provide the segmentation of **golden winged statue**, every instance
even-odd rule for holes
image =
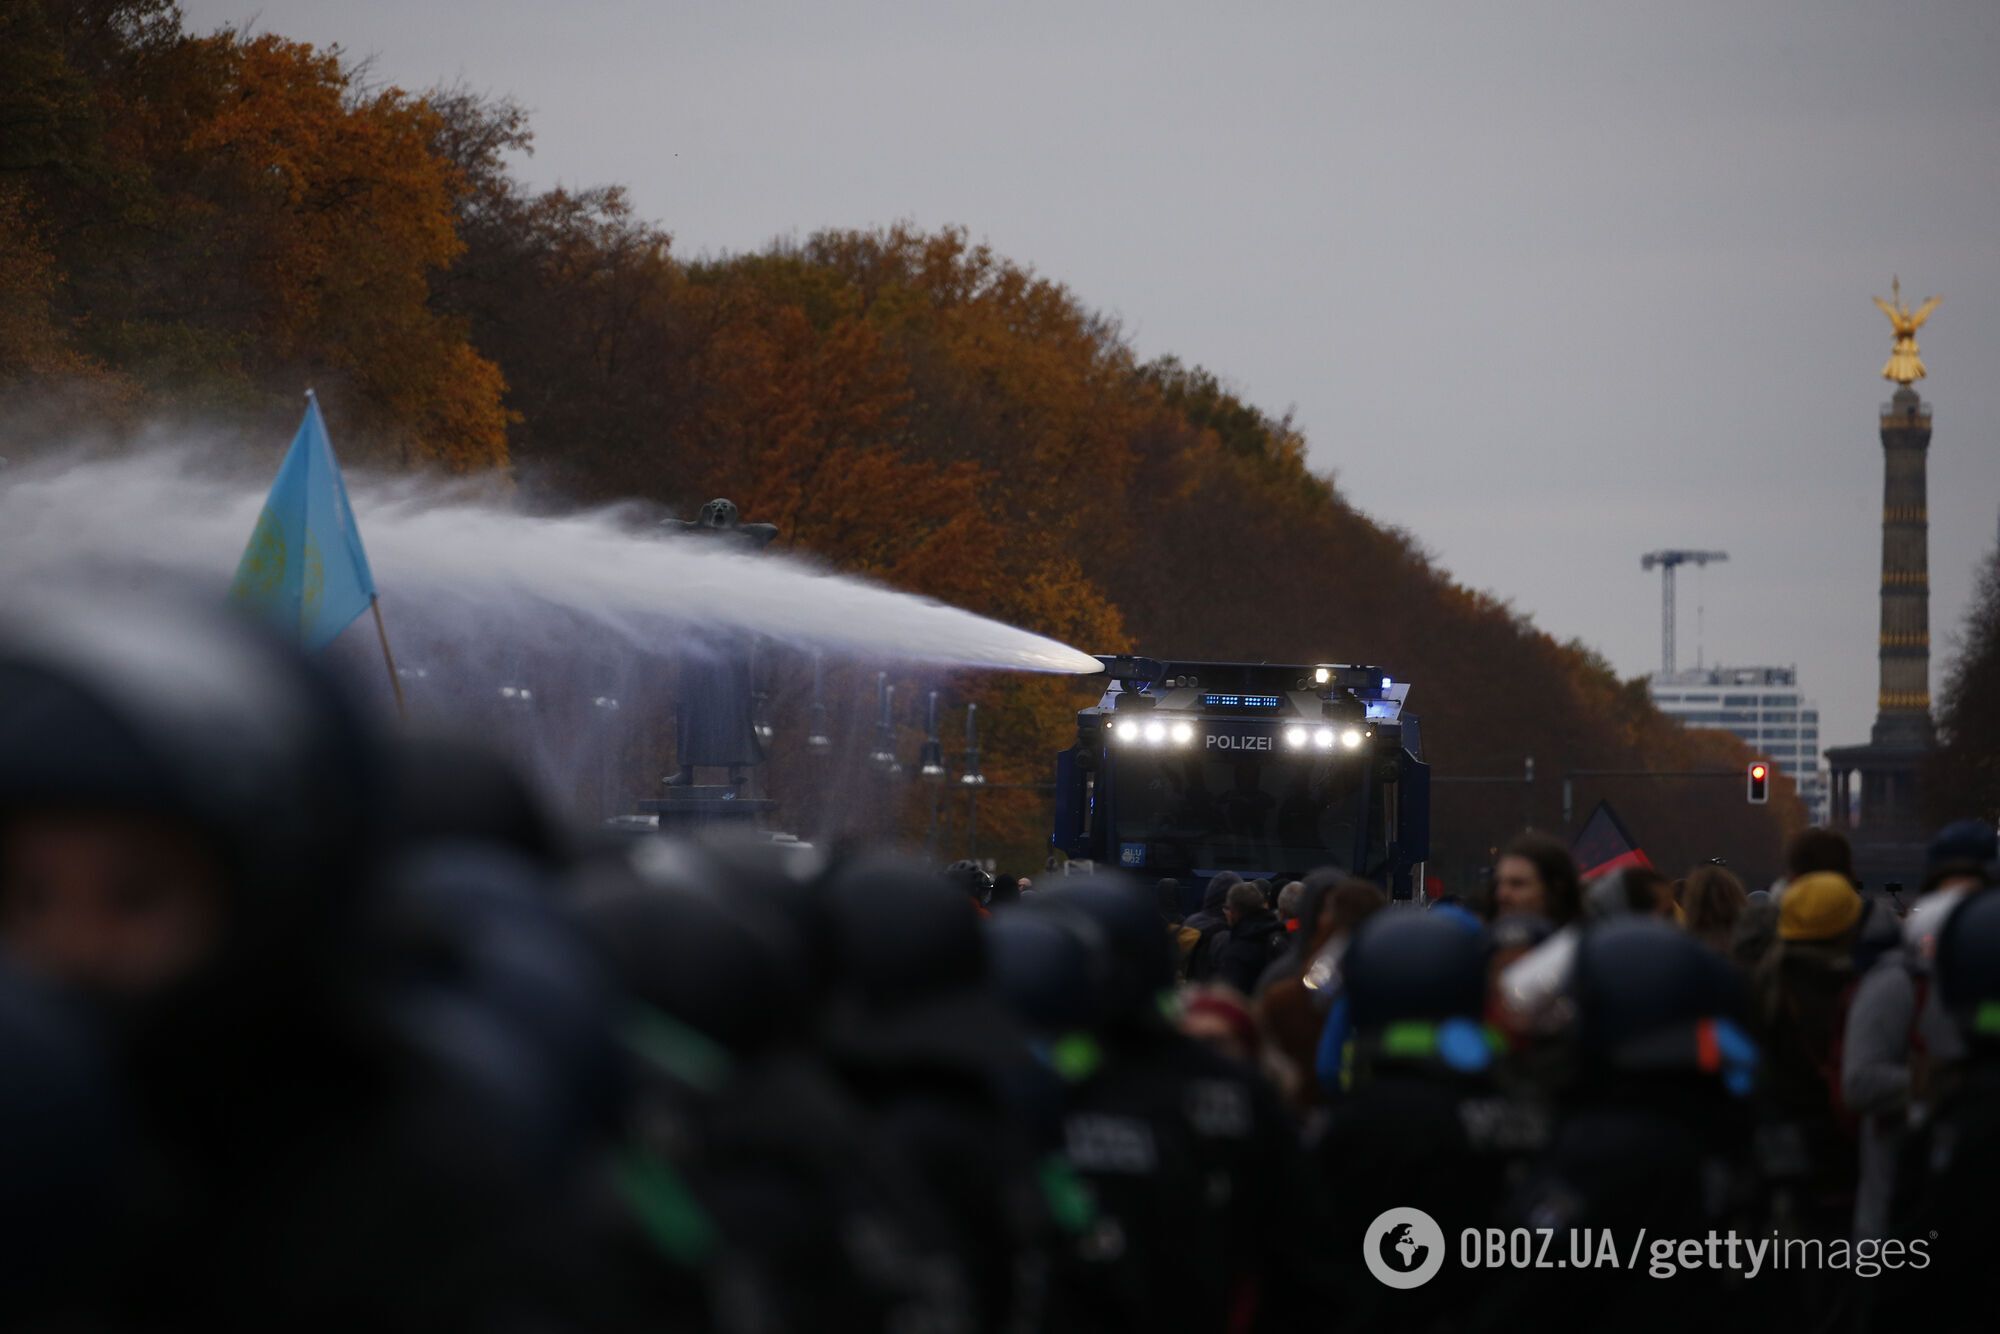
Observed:
[[[1892,303],[1877,297],[1871,299],[1890,319],[1895,335],[1892,353],[1882,372],[1884,378],[1905,386],[1928,375],[1915,338],[1916,331],[1923,326],[1940,301],[1938,296],[1930,296],[1912,313],[1901,299],[1899,279],[1892,277]]]

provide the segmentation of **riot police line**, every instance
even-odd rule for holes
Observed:
[[[897,1330],[1951,1329],[1980,1323],[1986,1200],[2000,1176],[2000,916],[1990,824],[1941,831],[1926,892],[1904,920],[1842,879],[1835,834],[1800,845],[1791,883],[1769,902],[1631,872],[1586,888],[1544,842],[1510,848],[1489,903],[1389,909],[1378,891],[1327,868],[1284,895],[1223,880],[1186,920],[1170,892],[1109,877],[1063,877],[1002,897],[977,867],[945,875],[883,852],[822,857],[758,842],[582,839],[554,822],[516,772],[472,745],[382,735],[325,672],[219,612],[116,599],[85,608],[34,602],[0,617],[0,1320],[8,1330]],[[1713,1237],[1817,1263],[1706,1264]],[[1866,1270],[1825,1260],[1863,1247],[1927,1262]],[[1434,1222],[1443,1252],[1381,1224],[1402,1210]]]

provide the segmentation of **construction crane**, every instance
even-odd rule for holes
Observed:
[[[1668,549],[1644,553],[1641,558],[1642,570],[1650,572],[1655,566],[1661,567],[1663,579],[1663,675],[1670,676],[1675,672],[1675,644],[1676,622],[1675,595],[1675,571],[1681,564],[1691,564],[1701,567],[1709,563],[1727,561],[1727,552]]]

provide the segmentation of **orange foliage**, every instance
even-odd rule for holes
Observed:
[[[88,369],[88,361],[74,349],[51,308],[59,281],[59,274],[38,230],[30,224],[27,202],[18,191],[0,186],[0,382],[17,383],[26,379],[77,374]]]
[[[147,31],[97,66],[70,69],[69,84],[96,75],[90,133],[49,151],[25,175],[63,238],[56,253],[69,279],[62,295],[84,329],[84,348],[150,386],[210,408],[275,418],[294,413],[298,392],[316,383],[360,453],[461,470],[504,464],[506,417],[498,368],[471,348],[463,325],[431,309],[431,282],[463,249],[454,221],[462,180],[431,148],[439,120],[426,104],[395,89],[359,93],[339,54],[267,35],[187,37],[171,26]],[[73,183],[83,176],[109,184],[79,193]],[[38,30],[45,45],[61,38],[59,25]]]

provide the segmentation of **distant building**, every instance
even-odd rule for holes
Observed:
[[[1796,782],[1813,823],[1825,824],[1829,813],[1828,777],[1819,766],[1819,715],[1816,703],[1800,695],[1795,668],[1767,666],[1733,667],[1720,666],[1653,675],[1648,681],[1652,701],[1665,714],[1690,727],[1712,728],[1731,732]]]

